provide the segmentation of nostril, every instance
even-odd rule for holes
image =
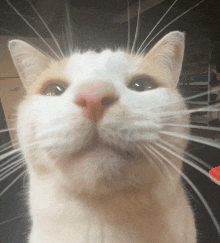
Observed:
[[[75,99],[75,103],[80,106],[85,107],[87,106],[87,103],[85,98],[83,97],[78,97]]]
[[[103,98],[102,98],[101,102],[102,106],[108,106],[112,104],[116,101],[116,98],[110,97],[105,97]]]

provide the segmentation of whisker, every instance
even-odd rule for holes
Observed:
[[[195,156],[185,151],[184,150],[184,154],[185,154],[192,159],[193,159],[198,163],[202,165],[208,169],[210,169],[208,170],[212,169],[212,166],[211,166],[207,163]],[[166,141],[167,142],[163,142],[164,145],[166,145],[173,149],[174,151],[176,150],[180,151],[180,149],[176,146],[172,145]],[[163,139],[161,140],[163,141]]]
[[[0,146],[0,153],[1,153],[10,149],[13,148],[11,141],[8,142]]]
[[[67,35],[67,39],[69,50],[69,54],[73,53],[72,52],[72,47],[73,41],[72,30],[70,18],[70,13],[69,8],[68,1],[66,1],[66,5],[67,21],[67,26],[66,31]]]
[[[169,152],[169,153],[177,158],[178,158],[195,169],[199,171],[199,172],[203,174],[207,177],[209,178],[209,173],[203,169],[199,166],[196,165],[191,161],[187,159],[182,156],[171,150],[166,146],[164,146],[166,144],[163,142],[159,142],[161,143],[156,143],[157,146],[166,151]],[[163,143],[164,145],[162,145]]]
[[[208,90],[192,96],[184,97],[184,101],[187,101],[193,99],[198,98],[211,93],[218,92],[220,91],[220,88],[218,87],[216,88],[211,89],[213,90]]]
[[[173,179],[173,177],[170,173],[169,168],[168,170],[167,166],[165,166],[164,162],[161,157],[159,157],[152,149],[152,151],[155,155],[156,158],[157,156],[157,160],[160,161],[161,164],[164,165],[164,169],[165,167],[167,171],[170,175],[170,181],[172,176]],[[192,197],[190,198],[194,198],[195,201],[196,199],[192,194],[191,192],[187,191],[187,195],[188,194]],[[173,186],[174,188],[176,185],[174,179],[173,181],[172,179],[171,183]],[[151,146],[149,146],[149,149],[151,149]]]
[[[153,149],[157,154],[175,170],[180,174],[191,187],[195,192],[198,196],[205,207],[213,222],[219,235],[220,235],[220,228],[219,224],[210,207],[205,199],[202,195],[201,193],[191,180],[190,180],[188,176],[187,176],[176,166],[163,155],[158,151],[153,148]]]
[[[133,53],[135,46],[138,36],[140,21],[140,14],[141,4],[141,0],[139,0],[138,9],[137,23],[136,28],[134,40],[131,51],[131,53]]]
[[[168,178],[169,178],[172,185],[174,187],[176,186],[174,180],[174,179],[169,170],[168,169],[168,168],[163,162],[161,158],[159,157],[158,156],[151,148],[151,145],[145,146],[147,145],[143,145],[145,149],[146,149],[156,158],[158,159],[155,161],[159,161],[160,165],[163,166],[164,170],[165,169],[167,176],[168,174]],[[162,174],[164,175],[163,172]]]
[[[192,7],[186,11],[184,12],[174,19],[159,31],[157,33],[148,43],[143,49],[140,53],[141,55],[145,50],[156,37],[165,29],[173,23],[184,15],[191,11],[193,9],[200,5],[201,3],[205,1],[206,0],[204,0],[200,1],[200,2],[196,4]]]
[[[11,166],[11,163],[10,165],[6,165],[8,164],[16,158],[17,158],[21,155],[19,154],[17,154],[2,164],[0,166],[1,170],[0,168],[0,172],[4,171],[5,169]]]
[[[64,51],[65,55],[69,55],[67,54],[69,53],[67,49],[67,44],[65,43],[69,42],[67,40],[67,34],[65,34],[63,28],[62,31],[62,37],[63,41],[62,39],[64,47]],[[66,26],[64,27],[66,32],[67,32],[67,27]]]
[[[219,104],[211,106],[193,109],[173,110],[175,111],[163,111],[165,112],[160,111],[155,113],[150,116],[151,118],[158,117],[158,114],[162,119],[162,117],[167,118],[165,117],[172,118],[170,117],[174,116],[178,115],[183,114],[181,115],[194,113],[201,112],[214,112],[218,111],[219,113],[220,109],[218,107],[218,109],[216,108],[220,105]],[[155,108],[159,108],[163,106],[158,106]],[[166,105],[162,105],[165,107],[166,107]],[[174,104],[173,102],[172,106]],[[168,103],[167,105],[169,105]]]
[[[21,36],[16,33],[3,28],[0,28],[0,30],[1,30],[11,35],[22,38]]]
[[[211,139],[209,139],[193,135],[190,135],[178,133],[163,131],[159,132],[164,135],[169,135],[167,136],[175,137],[191,141],[206,145],[217,148],[220,148],[220,144],[217,143]]]
[[[209,164],[195,156],[185,151],[183,152],[189,157],[193,159],[197,162],[201,164],[205,167],[210,170],[211,168],[212,170],[212,166],[209,165]]]
[[[0,130],[0,133],[8,132],[12,130],[16,130],[16,128],[6,128],[8,129],[4,129]]]
[[[25,166],[24,161],[22,160],[17,164],[12,167],[16,167],[15,169],[11,168],[4,172],[0,177],[0,181],[2,181],[8,177],[21,168]]]
[[[21,152],[21,148],[16,148],[18,149],[15,149],[6,153],[5,153],[1,155],[0,156],[0,161],[16,153]]]
[[[130,17],[130,11],[129,0],[127,0],[127,6],[128,4],[127,8],[128,22],[128,34],[127,38],[128,36],[127,45],[127,52],[129,52],[130,48],[130,33],[131,25],[130,27],[131,22]]]
[[[136,54],[138,55],[141,50],[142,47],[146,42],[149,37],[156,28],[168,13],[172,8],[178,0],[175,0],[173,3],[168,9],[165,13],[156,24],[150,32],[142,43],[138,50],[137,50]]]
[[[52,38],[52,39],[57,47],[59,51],[62,56],[63,58],[64,56],[64,54],[60,47],[60,45],[59,45],[57,40],[47,24],[46,23],[42,17],[31,2],[28,0],[26,0],[37,15],[45,27],[47,31],[48,31]]]
[[[15,149],[14,149],[1,155],[0,156],[0,161],[12,155],[17,153],[21,153],[22,151],[22,149],[21,148],[17,148]],[[24,149],[33,147],[34,146],[40,143],[38,142],[40,141],[36,141],[32,143],[27,145]]]
[[[197,98],[208,94],[211,93],[219,92],[220,90],[220,88],[216,88],[210,91],[206,91],[199,94],[188,97],[183,97],[183,100],[181,99],[177,101],[173,101],[165,103],[167,104],[158,105],[157,108],[167,107],[169,105],[173,105],[184,102],[185,101]],[[220,109],[220,105],[218,102],[217,104],[213,104],[209,106],[205,106],[200,108],[195,109],[191,109],[180,111],[181,112],[186,112],[190,111],[190,113],[194,112],[207,111],[214,111],[212,112],[219,111]],[[163,112],[166,114],[166,113],[168,114],[167,112]],[[179,112],[178,110],[177,112]]]
[[[11,186],[17,182],[27,171],[25,171],[23,172],[12,181],[0,194],[0,198],[7,190],[9,190]]]
[[[181,127],[189,128],[198,129],[206,130],[215,131],[220,131],[220,128],[218,127],[214,127],[204,126],[200,125],[202,126],[197,125],[193,125],[189,124],[191,125],[181,124],[176,124],[168,123],[164,123],[162,124],[166,126]]]
[[[10,223],[10,222],[22,217],[22,215],[20,215],[15,217],[14,217],[10,219],[4,221],[0,223],[0,226],[5,224]]]
[[[0,171],[1,172],[11,169],[14,167],[16,167],[14,166],[18,164],[22,161],[25,161],[23,159],[19,159],[19,160],[13,161],[14,159],[16,158],[13,158],[13,160],[12,159],[10,160],[14,162],[10,163],[11,164],[4,166],[6,167],[1,168]],[[4,174],[6,172],[2,173]],[[1,173],[0,176],[2,175]]]
[[[24,17],[14,6],[9,0],[5,0],[8,4],[21,18],[34,32],[43,42],[52,52],[57,58],[59,61],[60,57],[58,55],[48,43],[39,33]]]
[[[149,158],[149,162],[153,168],[161,173],[163,172],[159,169],[159,166],[155,163],[153,163]],[[143,150],[141,146],[137,144],[138,145],[136,145],[143,154],[147,157],[150,157],[145,153],[147,152]]]

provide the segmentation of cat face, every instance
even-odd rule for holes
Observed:
[[[62,185],[75,192],[86,192],[119,190],[133,186],[139,186],[151,180],[154,160],[147,150],[148,144],[153,144],[163,139],[168,142],[174,143],[184,150],[185,143],[179,139],[169,139],[162,135],[161,131],[188,132],[182,128],[168,128],[165,123],[188,123],[188,117],[178,114],[179,110],[185,109],[184,103],[176,88],[182,64],[184,44],[184,36],[179,32],[172,32],[163,38],[146,56],[130,54],[120,50],[116,51],[106,50],[100,53],[90,52],[72,54],[70,57],[57,61],[51,59],[22,41],[12,41],[9,46],[14,61],[27,92],[26,99],[19,105],[17,127],[19,142],[32,174],[39,176],[51,176]],[[167,112],[174,112],[172,116],[163,116]],[[176,160],[177,166],[181,166],[181,162]]]

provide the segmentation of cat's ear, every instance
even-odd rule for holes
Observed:
[[[171,32],[165,36],[159,41],[157,43],[150,51],[146,56],[148,62],[152,66],[158,70],[164,75],[166,76],[167,80],[169,80],[169,85],[173,87],[176,87],[177,83],[178,83],[183,61],[185,42],[185,37],[184,33],[177,31],[173,31],[175,32]]]
[[[50,62],[50,58],[46,55],[32,46],[25,42],[20,40],[12,40],[10,41],[9,42],[9,50],[11,54],[14,64],[23,83],[26,89],[28,89],[28,88],[43,71],[49,64]]]

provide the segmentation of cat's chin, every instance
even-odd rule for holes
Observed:
[[[74,151],[70,156],[62,157],[57,160],[56,168],[60,171],[59,175],[61,176],[61,184],[70,191],[75,194],[79,194],[84,193],[92,195],[101,194],[107,194],[114,191],[131,190],[137,190],[135,185],[139,185],[146,181],[146,174],[149,172],[145,169],[148,167],[146,158],[137,148],[137,150],[130,148],[130,146],[124,149],[123,147],[111,144],[111,145],[102,140],[99,136],[94,136],[88,144],[87,144],[78,151]]]

